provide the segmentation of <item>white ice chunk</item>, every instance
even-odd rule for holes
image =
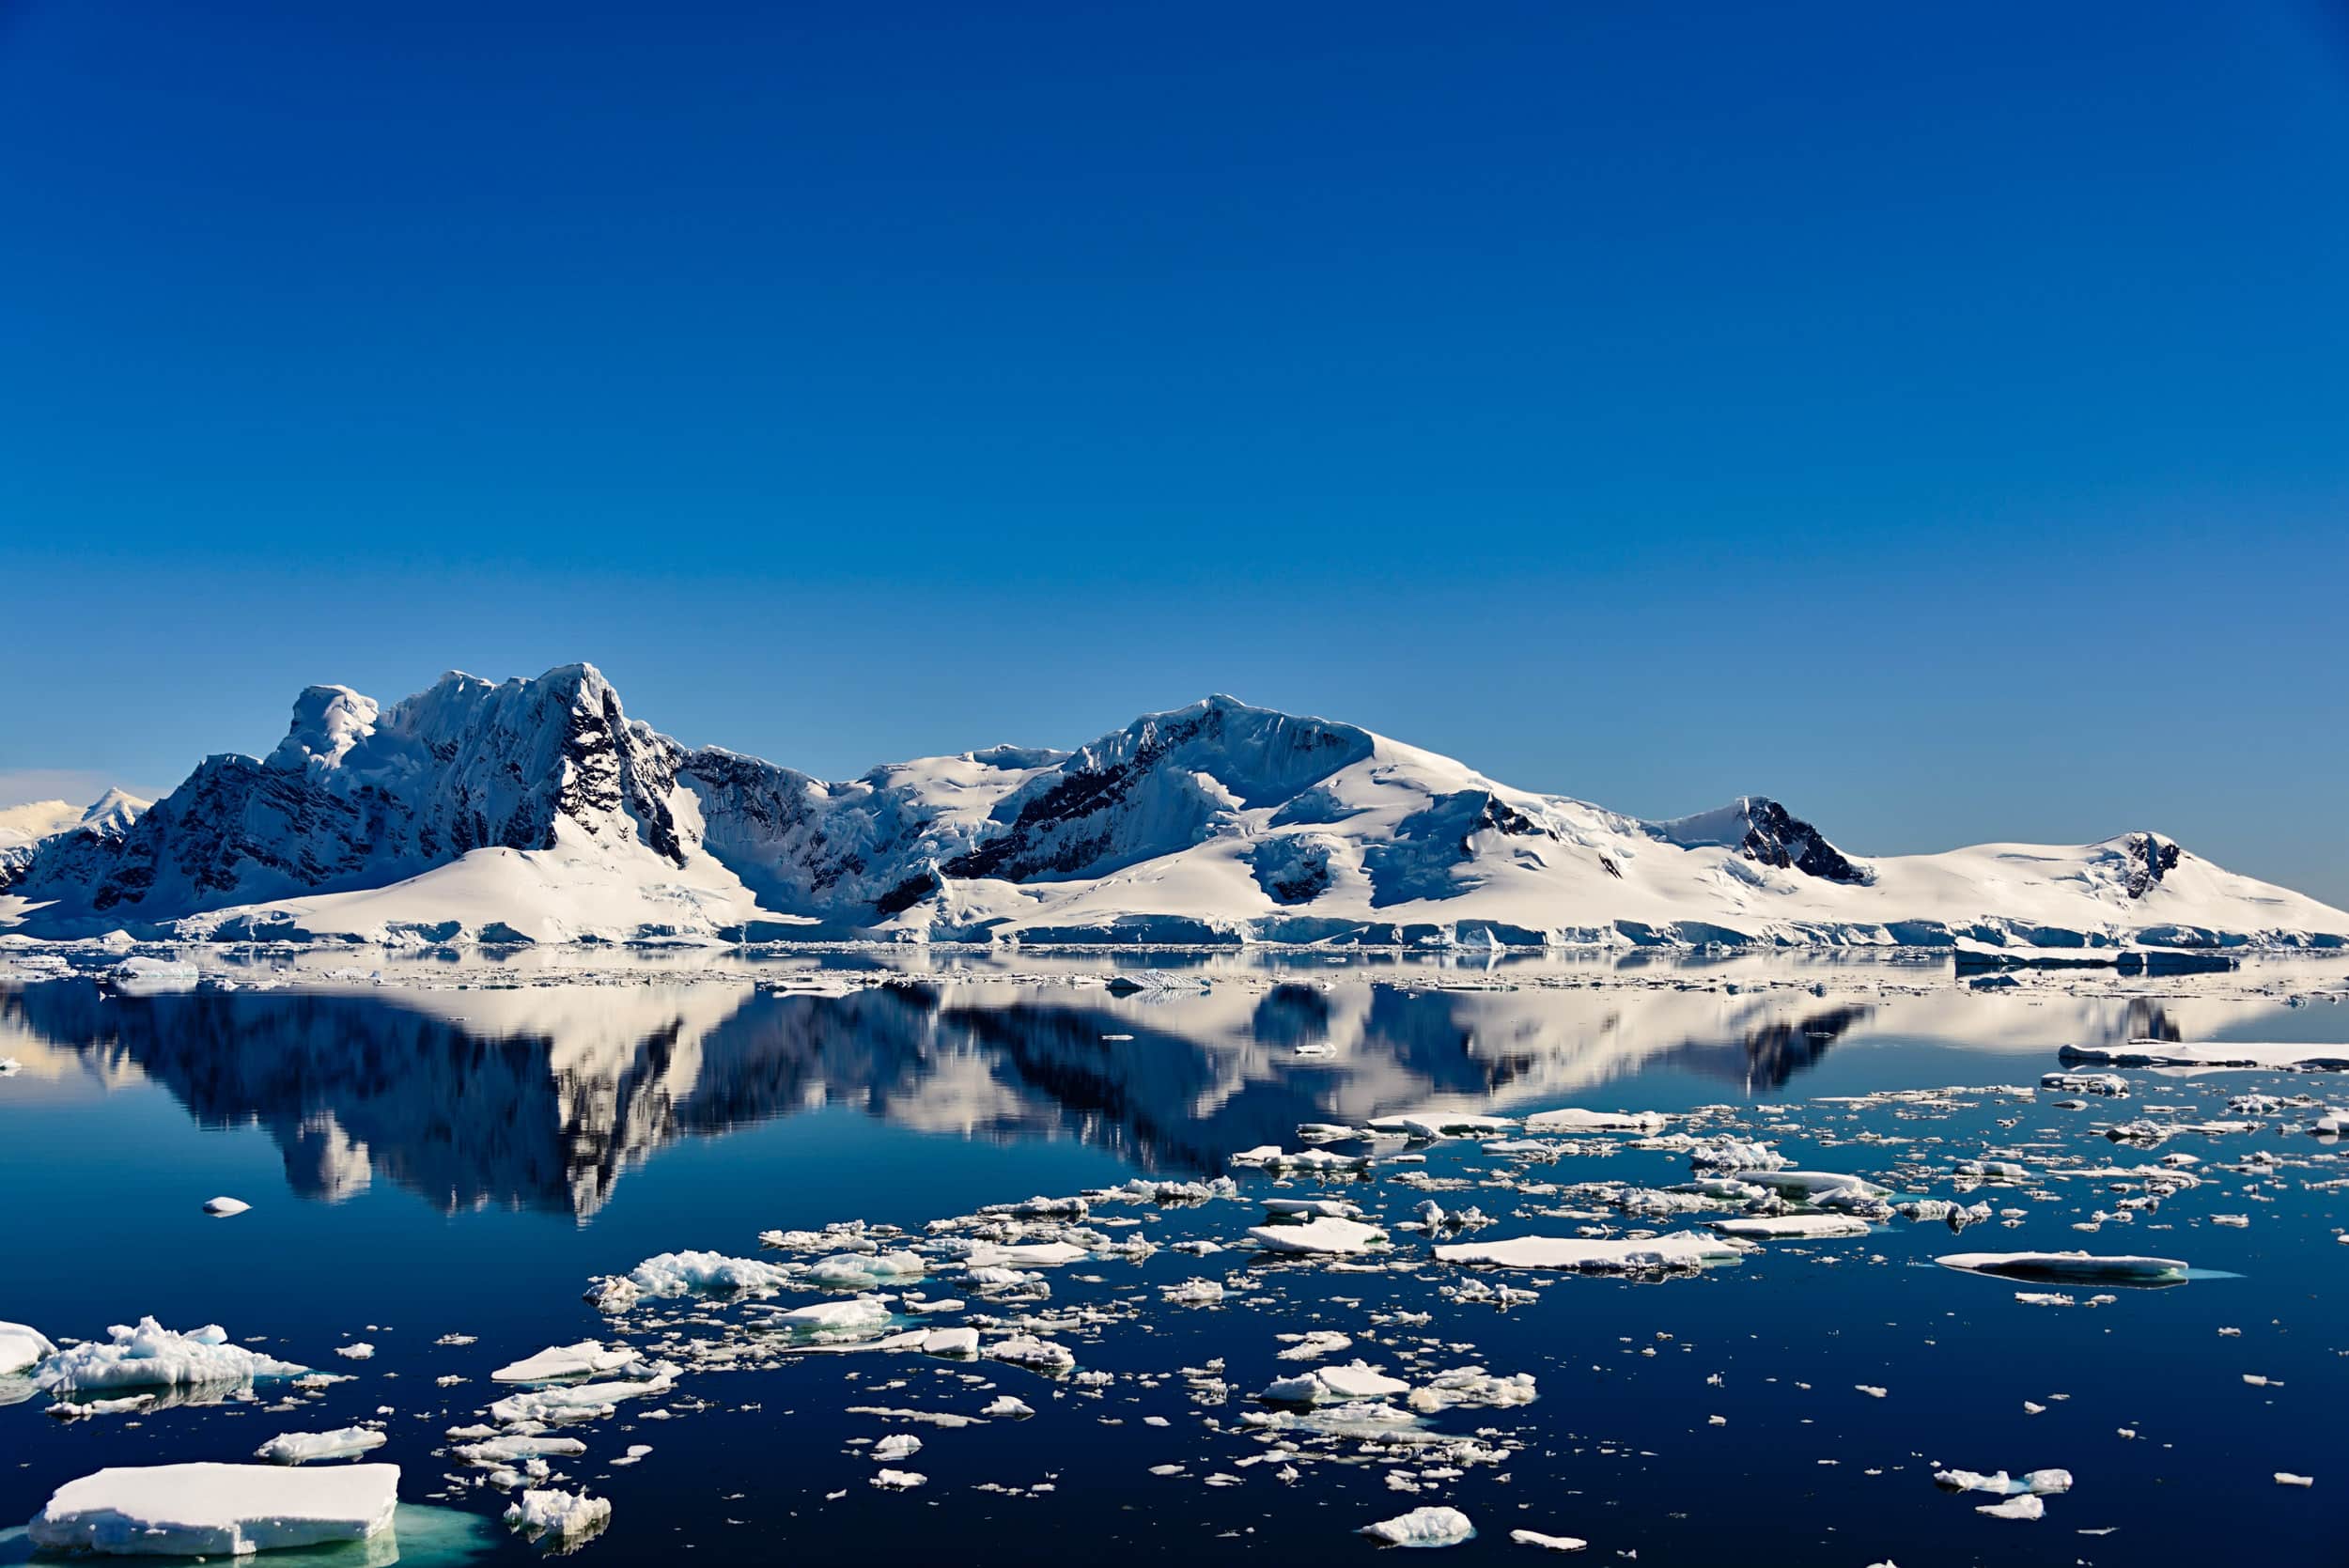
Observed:
[[[1513,1543],[1563,1552],[1581,1551],[1587,1547],[1588,1542],[1579,1538],[1549,1535],[1525,1529],[1511,1530],[1510,1538]]]
[[[519,1527],[533,1535],[572,1538],[591,1533],[608,1523],[613,1505],[605,1498],[554,1489],[530,1489],[523,1492],[519,1501],[508,1507],[503,1517],[508,1525]]]
[[[252,1205],[236,1198],[225,1195],[212,1197],[204,1203],[203,1207],[206,1214],[218,1218],[231,1217],[247,1212]]]

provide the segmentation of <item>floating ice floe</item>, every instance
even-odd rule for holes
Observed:
[[[1383,1398],[1409,1391],[1411,1385],[1358,1360],[1347,1365],[1320,1367],[1272,1383],[1258,1396],[1267,1403],[1315,1405]]]
[[[273,1464],[295,1465],[325,1459],[350,1457],[384,1445],[387,1440],[381,1430],[353,1426],[326,1432],[284,1434],[271,1439],[256,1451],[256,1457]]]
[[[397,1505],[397,1466],[375,1464],[301,1471],[273,1466],[196,1463],[105,1468],[60,1486],[26,1528],[33,1544],[49,1549],[159,1556],[238,1556],[260,1550],[363,1540],[389,1527]]]
[[[984,1347],[983,1355],[988,1358],[1045,1372],[1065,1371],[1075,1366],[1076,1357],[1066,1346],[1022,1333]]]
[[[815,1336],[862,1333],[885,1327],[894,1320],[887,1301],[879,1296],[865,1296],[849,1298],[822,1301],[793,1309],[777,1309],[762,1318],[762,1326],[772,1329],[799,1332]]]
[[[498,1369],[490,1374],[492,1381],[504,1383],[536,1383],[600,1375],[619,1371],[640,1360],[639,1351],[628,1346],[606,1347],[600,1341],[589,1340],[568,1345],[550,1347]]]
[[[1014,1419],[1033,1416],[1034,1412],[1032,1406],[1015,1396],[1003,1395],[998,1397],[983,1408],[982,1415],[988,1418],[1001,1419]]]
[[[1793,1213],[1784,1215],[1735,1218],[1708,1221],[1710,1227],[1725,1235],[1752,1239],[1770,1238],[1825,1239],[1868,1235],[1873,1228],[1863,1219],[1843,1215],[1820,1213]]]
[[[1628,1113],[1594,1111],[1578,1108],[1566,1108],[1535,1113],[1524,1119],[1524,1130],[1533,1134],[1551,1133],[1623,1132],[1651,1135],[1661,1131],[1667,1124],[1667,1117],[1656,1112]]]
[[[877,1285],[916,1279],[926,1271],[926,1260],[910,1250],[863,1253],[842,1253],[825,1257],[809,1266],[803,1278],[806,1282],[835,1288],[865,1290]]]
[[[1390,1247],[1388,1233],[1374,1224],[1327,1216],[1298,1224],[1267,1225],[1250,1228],[1246,1234],[1267,1250],[1296,1253],[1357,1254]]]
[[[505,1522],[532,1535],[572,1539],[597,1531],[609,1522],[613,1505],[605,1498],[556,1489],[527,1489],[504,1514]]]
[[[909,1490],[926,1484],[927,1477],[920,1473],[884,1467],[869,1478],[869,1483],[874,1487],[886,1490]]]
[[[2030,1281],[2147,1285],[2176,1283],[2186,1279],[2189,1265],[2180,1260],[2135,1255],[2095,1255],[2081,1251],[2061,1252],[2025,1252],[1942,1254],[1935,1260],[1943,1266],[1957,1270]]]
[[[1331,1330],[1311,1330],[1299,1334],[1283,1334],[1279,1337],[1287,1343],[1287,1347],[1276,1353],[1276,1358],[1285,1360],[1311,1360],[1349,1349],[1354,1343],[1348,1335]]]
[[[2038,1495],[2026,1493],[2010,1497],[1999,1503],[1977,1505],[1975,1512],[1993,1517],[2028,1520],[2034,1520],[2044,1517],[2045,1504]]]
[[[1360,1533],[1397,1545],[1425,1547],[1453,1545],[1472,1538],[1476,1532],[1467,1515],[1450,1507],[1422,1507],[1401,1515],[1363,1527]]]
[[[2001,1496],[2062,1494],[2069,1491],[2075,1483],[2069,1470],[2052,1468],[2029,1471],[2018,1477],[2010,1476],[2005,1470],[1985,1473],[1955,1468],[1937,1470],[1933,1478],[1937,1484],[1948,1490],[1983,1492]]]
[[[56,1354],[58,1348],[37,1329],[23,1324],[0,1321],[0,1377],[22,1372]]]
[[[554,1386],[502,1398],[488,1408],[491,1419],[508,1426],[526,1421],[550,1423],[599,1418],[613,1414],[621,1400],[667,1393],[674,1386],[675,1368],[664,1362],[648,1369],[658,1374],[647,1378]]]
[[[358,1342],[334,1348],[334,1354],[349,1359],[361,1360],[372,1358],[376,1352],[376,1348],[371,1343]]]
[[[758,1260],[731,1257],[710,1251],[666,1252],[641,1262],[625,1279],[641,1296],[669,1297],[698,1294],[764,1294],[783,1288],[793,1280],[795,1270]]]
[[[1658,1269],[1695,1269],[1709,1262],[1733,1261],[1749,1249],[1735,1240],[1689,1232],[1645,1238],[1528,1237],[1440,1245],[1433,1250],[1439,1262],[1533,1269],[1621,1272]]]
[[[578,1439],[530,1435],[485,1436],[480,1440],[453,1447],[449,1452],[464,1463],[484,1466],[508,1466],[537,1458],[574,1457],[587,1452],[586,1445]],[[486,1433],[491,1429],[475,1428],[474,1432]]]
[[[2116,1047],[2065,1045],[2059,1053],[2066,1063],[2080,1062],[2124,1066],[2168,1066],[2286,1070],[2349,1070],[2349,1046],[2335,1044],[2217,1042],[2173,1042],[2139,1039]]]
[[[1418,1141],[1430,1141],[1449,1138],[1481,1138],[1516,1128],[1518,1125],[1515,1118],[1469,1113],[1445,1114],[1440,1112],[1379,1118],[1367,1123],[1373,1132],[1402,1135]]]
[[[2085,1074],[2063,1072],[2050,1072],[2042,1076],[2041,1084],[2042,1089],[2072,1093],[2083,1093],[2119,1098],[2129,1097],[2131,1091],[2128,1080],[2117,1074]]]
[[[1734,1169],[1732,1177],[1790,1197],[1823,1204],[1838,1200],[1880,1199],[1889,1196],[1889,1188],[1847,1173],[1765,1168]]]
[[[1270,1170],[1301,1170],[1327,1172],[1352,1172],[1366,1169],[1371,1162],[1367,1156],[1341,1156],[1323,1149],[1312,1149],[1290,1153],[1283,1151],[1278,1145],[1263,1145],[1230,1157],[1232,1165]]]
[[[924,1445],[920,1436],[908,1433],[886,1436],[872,1446],[869,1455],[876,1462],[893,1464],[910,1457],[920,1451]]]
[[[970,1268],[1029,1268],[1040,1266],[1057,1266],[1084,1260],[1090,1255],[1085,1248],[1066,1242],[1007,1244],[979,1243],[965,1255],[964,1263]]]
[[[203,1204],[204,1213],[216,1218],[233,1217],[249,1211],[251,1205],[243,1201],[224,1195],[211,1198]]]
[[[229,1343],[225,1329],[214,1324],[185,1333],[164,1329],[149,1315],[133,1327],[112,1326],[107,1343],[88,1342],[48,1356],[37,1365],[32,1377],[40,1388],[51,1392],[240,1383],[262,1377],[294,1376],[308,1369]]]
[[[1549,1535],[1525,1529],[1516,1529],[1509,1533],[1512,1543],[1562,1552],[1578,1552],[1587,1548],[1589,1543],[1583,1539],[1565,1536]]]
[[[1410,1390],[1406,1403],[1414,1410],[1428,1414],[1457,1407],[1504,1407],[1529,1404],[1537,1398],[1537,1382],[1532,1374],[1522,1374],[1505,1376],[1489,1374],[1482,1366],[1467,1366],[1436,1374],[1427,1384]]]

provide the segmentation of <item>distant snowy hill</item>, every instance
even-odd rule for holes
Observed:
[[[13,847],[0,841],[0,924],[31,935],[430,941],[845,939],[1056,942],[1950,945],[1959,940],[2062,944],[2349,946],[2349,915],[2286,890],[2222,871],[2150,831],[2076,846],[1990,845],[1925,856],[1859,857],[1776,801],[1751,796],[1689,817],[1652,822],[1501,784],[1453,760],[1342,723],[1256,708],[1223,696],[1136,722],[1071,752],[1006,746],[893,765],[839,784],[716,747],[688,748],[625,714],[616,691],[591,665],[496,684],[456,673],[388,709],[341,686],[302,693],[288,736],[266,759],[216,754],[152,808],[31,816]]]

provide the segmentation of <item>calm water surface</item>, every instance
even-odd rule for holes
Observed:
[[[1513,1528],[1588,1538],[1593,1557],[1657,1563],[2200,1563],[2238,1558],[2349,1561],[2339,1529],[2349,1329],[2341,1309],[2349,1167],[2294,1103],[2251,1117],[2257,1129],[2115,1145],[2099,1129],[2115,1121],[2209,1122],[2245,1093],[2349,1103],[2334,1075],[2129,1073],[2133,1097],[2068,1110],[2034,1086],[2064,1042],[2130,1038],[2349,1039],[2337,966],[2122,985],[2041,982],[1985,995],[1916,965],[1277,966],[1225,960],[1143,969],[1137,995],[1102,986],[1127,959],[1034,964],[1021,976],[944,966],[848,986],[819,965],[484,989],[452,970],[435,989],[243,970],[239,986],[129,996],[71,977],[0,988],[0,1315],[80,1339],[147,1313],[356,1377],[282,1413],[253,1398],[64,1422],[37,1396],[0,1408],[0,1521],[28,1518],[60,1483],[105,1465],[242,1458],[269,1436],[383,1420],[406,1502],[457,1511],[402,1524],[405,1560],[536,1556],[542,1549],[482,1526],[506,1498],[446,1455],[445,1434],[501,1394],[489,1371],[542,1346],[588,1337],[739,1336],[740,1303],[667,1303],[613,1321],[580,1298],[587,1281],[675,1249],[762,1257],[758,1233],[856,1219],[911,1230],[985,1204],[1152,1180],[1237,1177],[1239,1198],[1190,1205],[1095,1203],[1160,1250],[1052,1270],[1048,1302],[985,1300],[942,1274],[919,1288],[970,1300],[947,1324],[1093,1308],[1112,1319],[1052,1331],[1104,1385],[908,1355],[811,1355],[755,1371],[688,1371],[674,1392],[572,1429],[590,1452],[556,1468],[614,1505],[612,1526],[579,1550],[612,1562],[791,1551],[880,1561],[1094,1561],[1104,1556],[1346,1559],[1377,1550],[1354,1530],[1421,1504],[1458,1506],[1480,1530],[1457,1556],[1515,1552]],[[1564,1105],[1707,1114],[1696,1130],[1768,1139],[1798,1167],[1868,1174],[1906,1194],[1957,1197],[1956,1162],[2000,1151],[2033,1169],[2030,1183],[1973,1193],[2025,1218],[1966,1231],[1900,1219],[1854,1240],[1773,1244],[1733,1265],[1664,1281],[1474,1274],[1436,1263],[1411,1232],[1375,1272],[1174,1250],[1187,1237],[1241,1244],[1266,1196],[1341,1195],[1392,1228],[1429,1195],[1493,1216],[1477,1239],[1641,1223],[1527,1184],[1685,1181],[1687,1156],[1597,1140],[1552,1163],[1519,1166],[1452,1139],[1327,1186],[1234,1169],[1226,1157],[1321,1123],[1429,1110],[1517,1113]],[[1340,1329],[1361,1358],[1412,1382],[1463,1364],[1537,1379],[1534,1404],[1438,1412],[1427,1428],[1506,1448],[1494,1463],[1365,1462],[1355,1442],[1299,1441],[1292,1480],[1243,1418],[1284,1363],[1278,1334]],[[2011,1284],[1933,1266],[1937,1252],[2077,1248],[2184,1257],[2201,1271],[2189,1284],[2065,1308],[2023,1306]],[[1934,1467],[2073,1470],[2077,1484],[2034,1523],[1988,1519],[1930,1481]],[[2073,1230],[2139,1188],[2041,1172],[2193,1155],[2204,1185],[2091,1234]],[[951,1429],[846,1413],[854,1405],[972,1415],[1007,1391],[1036,1416]],[[918,1435],[920,1490],[878,1491],[863,1439]],[[1539,1290],[1508,1311],[1457,1297],[1469,1279]],[[1199,1277],[1226,1285],[1222,1306],[1176,1306],[1160,1288]],[[1847,1098],[1947,1086],[1964,1091],[1923,1106]],[[226,1222],[199,1211],[218,1192],[255,1205]]]

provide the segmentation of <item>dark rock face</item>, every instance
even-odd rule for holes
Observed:
[[[1748,830],[1738,846],[1747,860],[1839,882],[1859,883],[1868,880],[1866,871],[1837,850],[1812,825],[1794,816],[1776,801],[1757,798],[1748,802]]]
[[[2132,899],[2141,898],[2179,863],[2182,852],[2178,844],[2149,832],[2127,834],[2124,850],[2129,865],[2124,881],[2125,891]]]

